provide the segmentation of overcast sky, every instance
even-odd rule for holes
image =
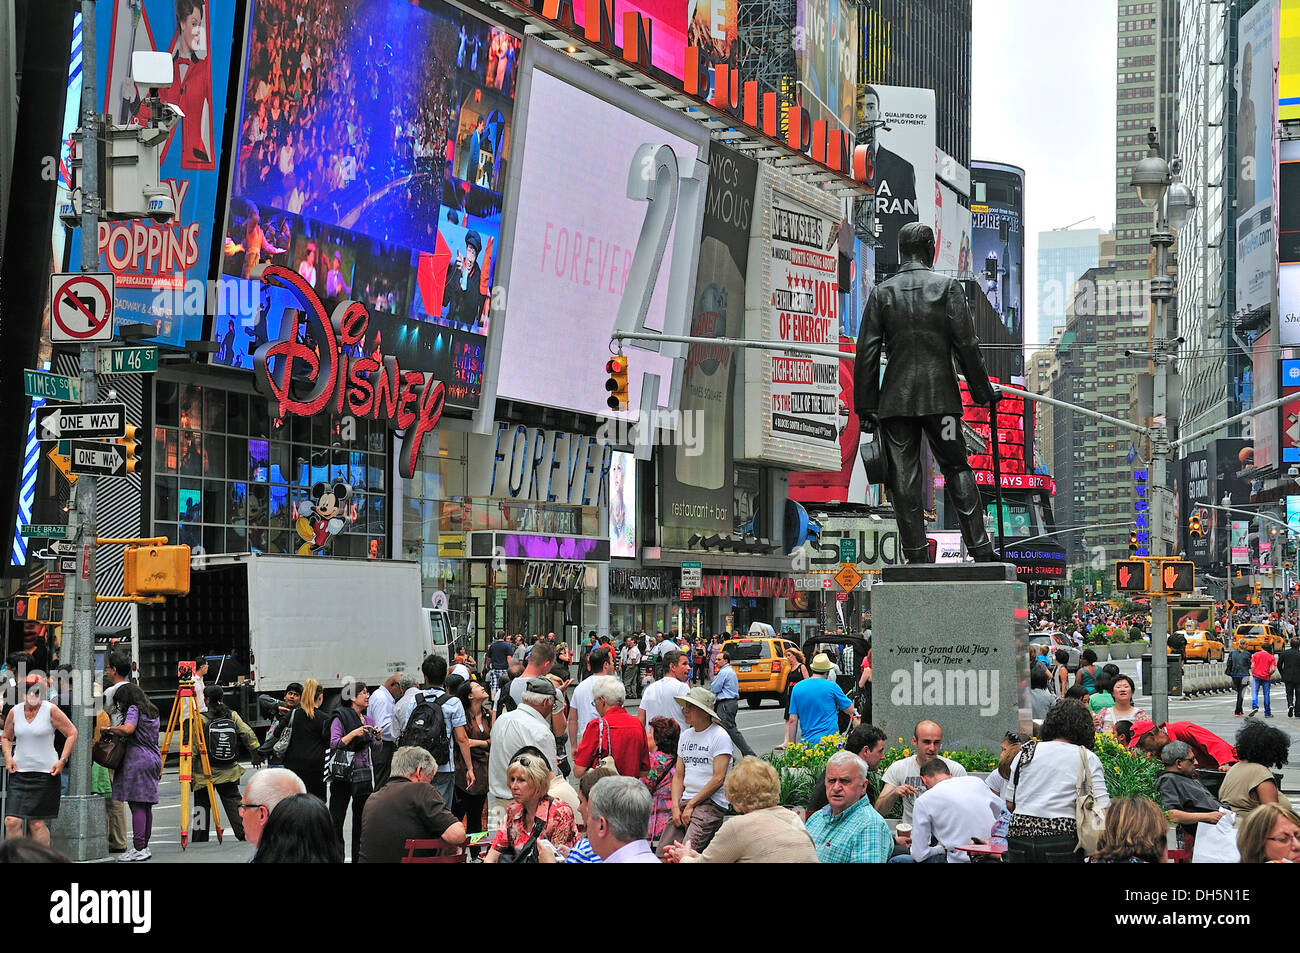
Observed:
[[[1026,350],[1034,350],[1037,321],[1037,233],[1061,227],[1092,215],[1096,218],[1078,227],[1111,229],[1114,217],[1115,86],[1117,3],[1113,0],[1075,0],[1068,2],[1033,0],[973,0],[972,159],[1006,162],[1026,169],[1025,212],[1027,286],[1025,290]]]

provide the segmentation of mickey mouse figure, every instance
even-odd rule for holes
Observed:
[[[316,482],[312,488],[311,499],[301,501],[297,508],[299,517],[296,522],[296,529],[303,543],[296,553],[300,555],[308,555],[324,546],[343,529],[345,523],[344,514],[344,501],[350,496],[351,488],[348,484],[340,482],[331,486],[323,482]]]

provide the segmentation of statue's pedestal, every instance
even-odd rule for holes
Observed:
[[[1027,738],[1031,729],[1028,676],[1028,618],[1025,585],[1016,581],[1016,566],[1005,563],[897,566],[884,568],[882,579],[871,591],[873,632],[873,719],[891,742],[900,737],[909,745],[917,721],[934,719],[944,730],[944,749],[989,750],[997,754],[1006,731],[1017,731]]]

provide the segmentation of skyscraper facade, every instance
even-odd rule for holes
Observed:
[[[1026,347],[1046,348],[1051,339],[1053,328],[1066,324],[1066,311],[1071,299],[1075,282],[1085,271],[1098,265],[1100,229],[1059,229],[1038,233],[1037,284],[1037,300],[1038,304],[1036,328],[1026,333]]]

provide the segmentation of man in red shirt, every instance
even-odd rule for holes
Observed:
[[[1139,747],[1149,755],[1156,755],[1169,741],[1180,741],[1189,745],[1196,759],[1197,768],[1226,771],[1229,766],[1239,760],[1235,749],[1222,738],[1196,724],[1189,722],[1172,722],[1157,726],[1149,720],[1134,722],[1129,748]]]
[[[1259,707],[1259,692],[1263,689],[1265,709],[1265,717],[1271,717],[1271,680],[1276,664],[1276,658],[1266,648],[1262,647],[1251,656],[1252,688],[1252,715],[1257,714]]]
[[[592,678],[592,702],[599,716],[587,725],[573,759],[575,776],[580,778],[604,757],[611,756],[619,775],[627,777],[644,777],[649,773],[650,765],[646,732],[638,719],[627,713],[624,706],[626,699],[625,688],[621,680],[610,675],[600,675]]]

